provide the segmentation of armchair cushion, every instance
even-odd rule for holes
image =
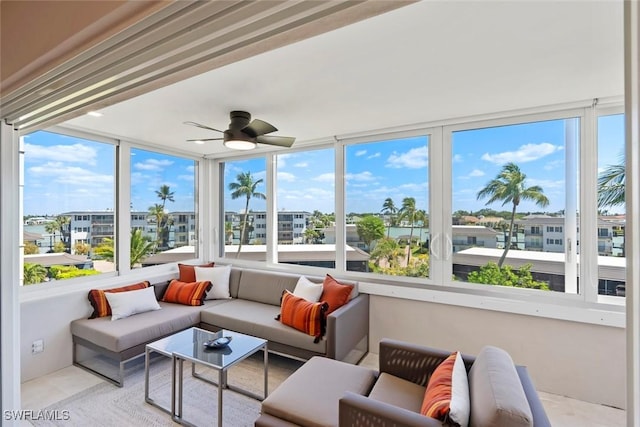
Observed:
[[[518,374],[511,358],[506,351],[492,346],[486,346],[479,353],[469,372],[469,384],[471,403],[470,425],[477,427],[493,426],[528,427],[533,426],[533,416]]]
[[[368,397],[371,399],[382,402],[414,412],[419,413],[425,392],[425,387],[419,385],[401,378],[385,373],[381,373],[372,390]]]

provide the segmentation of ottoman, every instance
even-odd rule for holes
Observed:
[[[254,425],[259,427],[282,426],[325,427],[338,426],[338,403],[343,394],[348,391],[362,395],[368,395],[373,386],[378,373],[374,370],[322,357],[314,356],[288,378],[262,402],[262,413]]]

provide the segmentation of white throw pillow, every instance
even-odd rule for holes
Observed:
[[[115,293],[105,292],[105,296],[111,308],[112,314],[111,321],[125,318],[140,313],[157,310],[161,308],[156,299],[154,288],[151,286],[143,289]]]
[[[464,362],[459,352],[457,352],[452,374],[452,384],[450,408],[450,413],[449,415],[452,420],[462,427],[466,427],[468,425],[470,416],[470,394],[469,390],[468,377]]]
[[[222,299],[230,299],[229,282],[231,265],[226,266],[217,266],[212,268],[198,267],[194,267],[196,281],[207,281],[211,282],[212,286],[211,290],[207,294],[205,300]]]
[[[301,276],[298,281],[294,290],[293,294],[306,300],[312,302],[318,302],[322,294],[323,290],[323,283],[315,283],[311,281],[304,276]]]

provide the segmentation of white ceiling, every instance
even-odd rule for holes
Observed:
[[[220,135],[184,125],[183,121],[196,121],[221,130],[228,128],[230,110],[245,110],[279,128],[275,135],[296,136],[298,143],[375,130],[508,110],[623,95],[623,7],[621,1],[422,1],[352,25],[232,64],[103,109],[103,117],[82,116],[69,121],[65,125],[131,140],[201,154],[223,155],[230,152],[218,140],[201,145],[184,142],[189,138],[216,137]]]

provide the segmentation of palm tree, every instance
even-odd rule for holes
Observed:
[[[161,185],[160,189],[155,191],[157,195],[162,201],[162,207],[164,208],[167,200],[173,202],[174,202],[174,192],[170,191],[170,187],[167,185]]]
[[[622,154],[619,164],[610,165],[602,172],[598,178],[598,207],[622,205],[625,203],[625,186],[626,170],[624,158]]]
[[[31,284],[35,284],[40,283],[44,281],[47,275],[47,271],[45,267],[39,264],[29,263],[25,263],[23,267],[23,283],[26,285]]]
[[[408,266],[411,255],[411,247],[414,228],[414,224],[417,219],[418,210],[416,208],[416,203],[415,198],[411,197],[405,197],[402,202],[402,206],[398,212],[400,213],[399,220],[406,219],[410,222],[411,226],[410,230],[409,247],[407,258],[407,264]]]
[[[155,204],[149,208],[149,213],[151,217],[155,218],[156,222],[156,237],[155,242],[156,246],[160,246],[160,236],[163,220],[165,216],[164,207],[159,204]]]
[[[153,250],[154,244],[148,237],[143,235],[141,229],[135,229],[131,231],[130,242],[130,268],[133,268],[137,264],[141,263]],[[94,253],[98,256],[108,261],[113,262],[115,258],[114,247],[114,241],[110,238],[105,238],[99,246],[94,249]]]
[[[392,199],[390,198],[386,198],[383,204],[383,206],[381,210],[381,213],[385,214],[390,216],[389,224],[387,232],[387,238],[389,238],[390,232],[390,228],[394,218],[394,216],[398,211]]]
[[[136,265],[140,263],[150,254],[153,249],[154,244],[151,242],[149,237],[143,235],[141,229],[135,229],[131,231],[130,244],[130,267],[132,268]]]
[[[244,216],[241,227],[240,240],[237,253],[240,253],[243,242],[246,238],[245,234],[248,220],[249,206],[250,199],[253,197],[261,199],[266,199],[265,194],[256,191],[257,186],[263,182],[263,179],[254,180],[254,178],[251,174],[251,172],[242,172],[237,175],[236,180],[238,181],[229,183],[228,188],[232,191],[231,196],[234,200],[241,197],[245,197],[246,201],[245,205]]]
[[[549,200],[543,193],[543,189],[539,186],[525,187],[526,176],[515,163],[511,162],[504,165],[498,175],[492,180],[488,182],[486,186],[477,193],[477,199],[489,197],[486,206],[497,201],[502,201],[502,206],[512,202],[512,209],[508,234],[507,239],[503,253],[497,265],[501,268],[510,248],[515,218],[517,208],[522,200],[530,200],[540,207],[545,207],[549,205]]]
[[[160,247],[166,247],[168,243],[169,233],[169,228],[168,217],[165,213],[162,217],[160,222],[158,222],[158,229],[157,238]],[[161,205],[163,213],[165,212],[165,206],[167,201],[174,202],[174,192],[171,191],[169,185],[161,185],[160,189],[155,191],[156,195],[163,201]]]

